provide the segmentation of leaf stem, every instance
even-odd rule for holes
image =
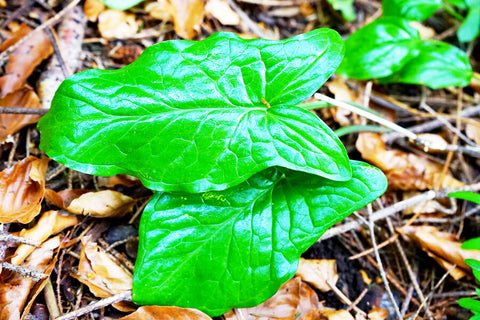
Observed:
[[[451,4],[446,3],[446,1],[442,1],[442,6],[445,11],[454,17],[458,20],[462,22],[466,19],[465,18],[456,12],[450,5]]]
[[[391,132],[392,130],[388,128],[378,126],[370,125],[350,125],[352,126],[348,126],[340,128],[334,131],[335,134],[339,137],[352,133],[361,132],[375,132],[379,133],[384,132]]]

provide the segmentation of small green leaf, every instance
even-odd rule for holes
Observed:
[[[475,250],[480,250],[480,237],[475,238],[471,239],[470,239],[462,243],[461,247],[462,249]]]
[[[458,300],[458,303],[461,307],[472,310],[475,313],[479,313],[480,311],[480,301],[470,298],[462,298]]]
[[[433,15],[433,13],[442,7],[442,0],[382,0],[383,16],[400,17],[405,18],[411,20],[422,21]]]
[[[418,55],[410,60],[396,73],[392,76],[378,81],[383,82],[395,82],[424,85],[434,89],[443,88],[453,86],[466,86],[470,83],[473,73],[469,60],[465,52],[447,43],[433,40],[423,40],[417,44]]]
[[[139,233],[140,237],[139,252],[135,268],[133,287],[133,299],[137,304],[172,305],[199,309],[215,317],[234,307],[249,307],[257,305],[273,295],[281,284],[293,276],[297,268],[300,255],[306,250],[332,225],[377,198],[385,191],[387,184],[386,178],[381,171],[367,164],[351,161],[353,178],[345,182],[338,182],[300,172],[277,168],[270,168],[257,174],[242,184],[223,191],[212,191],[200,194],[157,193],[147,206],[142,216]]]
[[[231,33],[218,33],[200,42],[179,40],[163,42],[148,48],[134,63],[122,69],[113,71],[91,70],[79,73],[65,80],[57,91],[50,111],[40,120],[38,127],[41,133],[41,148],[52,158],[66,166],[82,172],[106,176],[124,173],[139,177],[147,187],[155,190],[197,192],[223,189],[238,184],[268,167],[277,166],[311,173],[335,180],[349,180],[350,168],[345,149],[333,132],[315,115],[295,105],[309,98],[328,78],[340,63],[343,53],[343,42],[338,33],[330,29],[319,29],[283,41],[263,40],[244,40]]]
[[[446,2],[451,4],[461,9],[466,9],[467,7],[467,2],[464,0],[445,0]]]
[[[376,20],[353,33],[345,42],[345,57],[336,73],[351,78],[362,80],[386,77],[398,71],[411,59],[417,54],[417,44],[420,39],[418,31],[409,25],[409,21],[399,18],[385,17]]]
[[[108,7],[117,10],[125,10],[130,8],[138,4],[144,0],[100,0]]]
[[[328,3],[332,6],[334,10],[336,10],[340,11],[344,19],[348,21],[354,21],[355,19],[355,13],[353,9],[353,0],[327,0]]]
[[[469,191],[456,191],[458,192],[454,192],[447,194],[449,195],[446,196],[469,201],[479,204],[480,204],[480,194]],[[480,249],[480,245],[478,248]]]
[[[458,29],[457,34],[458,37],[461,42],[469,42],[475,39],[480,33],[480,1],[474,5],[470,7],[467,15],[460,28]]]

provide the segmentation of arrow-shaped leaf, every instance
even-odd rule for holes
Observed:
[[[139,252],[135,268],[133,298],[137,304],[170,305],[200,309],[212,316],[220,315],[233,307],[249,307],[259,304],[274,294],[279,287],[295,273],[300,255],[310,246],[332,225],[375,199],[385,191],[387,184],[386,179],[381,171],[367,164],[352,161],[353,178],[346,182],[338,182],[312,175],[284,169],[270,168],[257,174],[241,184],[223,191],[213,191],[200,194],[157,193],[145,209],[141,220]]]
[[[231,33],[218,33],[200,42],[179,40],[163,42],[146,49],[139,59],[127,67],[116,71],[90,70],[74,75],[62,83],[53,100],[51,110],[40,120],[41,148],[53,159],[79,171],[99,175],[129,174],[139,177],[146,186],[154,190],[198,192],[223,189],[238,184],[268,167],[277,166],[310,173],[340,181],[350,179],[349,162],[342,144],[329,128],[313,114],[294,105],[310,97],[336,69],[343,57],[343,42],[335,30],[319,29],[282,41],[260,40],[244,40]]]

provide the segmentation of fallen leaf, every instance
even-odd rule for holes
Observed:
[[[174,23],[174,27],[176,34],[185,39],[192,39],[196,34],[200,24],[203,20],[204,16],[204,5],[203,0],[170,0],[173,10],[171,13],[173,17]]]
[[[465,127],[465,132],[468,138],[472,139],[477,145],[480,145],[480,126],[473,125],[468,123]]]
[[[126,213],[130,212],[135,204],[135,200],[119,192],[111,190],[102,190],[104,191],[93,192],[89,192],[81,195],[77,198],[72,200],[66,208],[69,212],[76,214],[88,215],[99,218],[114,217],[123,217]]]
[[[40,212],[41,208],[41,203],[44,196],[45,186],[45,176],[49,159],[38,159],[34,156],[30,156],[16,164],[12,167],[0,172],[0,223],[12,223],[10,222],[28,223],[34,219]]]
[[[156,0],[158,1],[150,2],[146,5],[145,10],[152,18],[164,21],[173,21],[173,15],[174,9],[172,5],[169,1],[170,0]]]
[[[241,20],[237,13],[234,11],[232,9],[226,0],[208,0],[205,6],[205,13],[209,14],[219,21],[223,25],[236,25],[240,24]]]
[[[98,29],[102,37],[106,39],[125,39],[133,37],[137,33],[139,25],[135,18],[134,14],[127,13],[124,11],[109,9],[100,13],[98,17]]]
[[[329,280],[334,284],[338,281],[339,277],[336,270],[336,261],[333,259],[330,260],[326,259],[306,259],[300,258],[296,276],[300,277],[303,281],[309,283],[309,284],[323,292],[331,291],[331,288],[327,285],[326,281]]]
[[[2,271],[0,278],[0,319],[20,319],[27,308],[24,308],[25,304],[36,296],[45,284],[46,280],[36,285],[32,278],[22,276],[15,272],[6,271]],[[49,240],[34,250],[22,266],[33,269],[38,272],[49,275],[53,269],[55,261],[54,254],[61,242],[58,236]],[[33,286],[38,287],[31,293]]]
[[[25,114],[12,114],[2,113],[0,116],[0,143],[4,142],[9,136],[17,132],[24,127],[30,124],[36,123],[40,119],[41,115]],[[40,108],[40,104],[39,99],[35,92],[29,86],[23,86],[23,87],[0,98],[0,105],[3,107],[14,107],[31,108],[33,109]]]
[[[314,290],[310,288],[307,284],[303,283],[299,277],[294,277],[281,286],[274,296],[258,306],[251,308],[236,309],[231,311],[224,315],[225,320],[298,320],[304,319],[308,314],[310,319],[316,313],[311,311],[324,308],[318,300],[318,297]]]
[[[106,8],[102,1],[98,0],[86,0],[84,4],[84,12],[86,16],[89,21],[93,22],[97,21],[98,17],[105,9]]]
[[[405,226],[396,230],[400,233],[408,236],[416,242],[420,247],[423,250],[433,257],[438,261],[444,260],[440,265],[448,271],[454,264],[464,272],[471,273],[471,268],[463,261],[466,259],[473,259],[480,260],[480,250],[467,250],[461,248],[461,243],[457,241],[453,235],[440,231],[436,228],[431,226]],[[462,273],[454,270],[451,274],[453,276],[463,276]]]
[[[346,310],[338,310],[326,309],[321,311],[320,318],[318,319],[323,320],[354,320],[354,317]]]
[[[438,214],[447,213],[451,213],[452,208],[447,207],[441,203],[437,200],[428,200],[414,206],[412,206],[403,210],[403,213],[407,215],[412,214]],[[420,194],[422,192],[414,191],[407,191],[403,193],[403,199],[405,200]],[[444,200],[443,200],[443,202],[449,202]]]
[[[45,198],[50,202],[57,207],[62,209],[66,209],[74,199],[76,199],[82,195],[89,192],[88,190],[84,189],[68,189],[62,190],[58,192],[50,189],[45,189]]]
[[[61,214],[57,211],[46,211],[40,218],[34,227],[30,229],[24,229],[20,231],[19,236],[42,243],[51,236],[60,232],[69,227],[76,225],[79,222],[75,216]],[[20,265],[35,249],[35,247],[25,244],[21,244],[16,250],[14,255],[12,258],[11,263],[15,265]]]
[[[14,37],[4,42],[1,47],[0,50],[3,51],[20,40],[22,37],[31,32],[36,33],[30,37],[30,39],[22,44],[9,55],[9,60],[5,67],[5,73],[0,79],[0,97],[3,97],[10,93],[22,88],[27,78],[31,75],[35,68],[39,64],[53,53],[53,48],[49,38],[45,32],[33,30],[28,26],[26,24],[22,23],[19,30],[16,31]]]
[[[433,28],[425,26],[425,25],[420,22],[416,21],[410,21],[409,24],[412,27],[418,30],[421,39],[432,39],[436,34],[435,30]]]
[[[90,290],[96,297],[105,298],[132,289],[132,275],[114,261],[111,256],[95,243],[90,240],[90,236],[87,236],[82,239],[82,246],[78,270],[78,274],[72,273],[71,275],[82,283],[88,286]],[[128,304],[123,302],[113,305],[118,309],[122,311],[131,311],[136,310]]]
[[[446,153],[445,148],[447,147],[448,143],[443,137],[437,134],[425,133],[427,134],[418,134],[417,137],[423,141],[428,144],[428,150],[430,151]]]
[[[361,103],[361,94],[358,90],[357,92],[349,88],[347,84],[345,83],[345,79],[341,77],[336,77],[335,79],[326,83],[327,88],[334,94],[335,99],[347,102]],[[352,112],[345,109],[334,107],[329,108],[329,109],[335,121],[342,126],[348,126],[353,124],[350,118]]]
[[[139,179],[135,177],[123,174],[119,174],[111,177],[97,177],[97,183],[100,188],[104,187],[108,188],[112,188],[118,185],[122,185],[127,187],[128,188],[141,185],[141,183]]]
[[[356,143],[356,147],[364,159],[381,169],[387,177],[390,188],[404,190],[417,190],[434,189],[439,187],[444,188],[457,188],[464,185],[462,182],[454,178],[449,172],[443,177],[441,173],[444,166],[440,164],[423,157],[397,150],[387,150],[385,144],[380,137],[380,135],[375,133],[360,133]]]
[[[376,307],[369,311],[368,315],[368,319],[371,320],[386,320],[388,316],[388,311],[389,310],[378,307]]]
[[[132,313],[117,320],[173,320],[177,319],[186,320],[211,320],[211,318],[202,312],[195,309],[189,309],[176,307],[162,306],[142,306]]]

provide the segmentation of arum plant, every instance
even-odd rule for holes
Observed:
[[[202,41],[173,40],[150,47],[131,65],[116,71],[88,70],[74,75],[63,82],[53,100],[51,109],[38,124],[41,135],[41,149],[58,162],[81,172],[98,175],[130,174],[139,178],[145,186],[156,191],[141,217],[139,251],[134,273],[133,299],[137,304],[172,305],[199,309],[215,317],[234,307],[251,307],[267,299],[296,272],[300,255],[332,225],[379,197],[386,189],[386,177],[377,169],[367,164],[348,159],[345,149],[336,135],[314,114],[296,105],[311,96],[334,72],[343,58],[343,40],[334,30],[319,29],[284,40],[244,40],[231,33],[217,33]]]

